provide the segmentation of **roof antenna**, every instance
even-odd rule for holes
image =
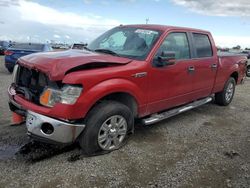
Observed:
[[[148,24],[149,20],[149,18],[146,18],[146,24]]]

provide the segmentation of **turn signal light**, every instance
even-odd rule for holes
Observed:
[[[47,106],[49,102],[51,94],[51,90],[47,89],[47,91],[46,89],[40,97],[40,104]]]

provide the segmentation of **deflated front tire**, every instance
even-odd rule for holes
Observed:
[[[131,110],[125,105],[115,101],[105,101],[96,105],[90,112],[87,116],[86,121],[86,127],[79,139],[79,143],[81,147],[85,152],[86,154],[91,155],[103,151],[109,152],[120,148],[124,143],[126,139],[128,132],[131,132],[134,122],[133,116]]]

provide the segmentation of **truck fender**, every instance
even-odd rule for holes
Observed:
[[[117,79],[111,79],[103,81],[95,85],[91,88],[86,91],[84,91],[83,95],[79,98],[78,102],[81,103],[84,118],[86,115],[93,106],[104,97],[114,93],[126,93],[132,96],[135,100],[139,108],[140,105],[145,103],[145,100],[143,100],[143,95],[145,99],[145,95],[142,91],[137,85],[130,81],[125,79],[119,78],[115,78]]]

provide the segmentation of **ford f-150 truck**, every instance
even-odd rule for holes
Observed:
[[[77,142],[88,155],[100,151],[111,151],[120,148],[129,133],[134,133],[134,119],[140,119],[142,123],[149,125],[207,103],[214,99],[217,104],[227,106],[232,101],[235,91],[235,85],[240,83],[244,80],[246,71],[246,57],[242,55],[217,55],[216,47],[210,32],[195,29],[157,25],[121,25],[106,32],[92,42],[83,50],[73,50],[54,52],[39,53],[25,56],[19,59],[14,70],[13,81],[8,90],[9,96],[9,104],[11,111],[26,117],[27,132],[29,136],[42,141],[48,141],[67,144]]]

